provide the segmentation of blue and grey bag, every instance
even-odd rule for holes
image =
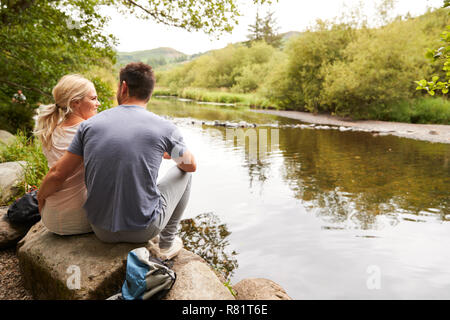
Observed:
[[[127,258],[126,279],[122,287],[122,292],[107,299],[110,300],[138,300],[161,299],[169,292],[176,280],[176,274],[168,265],[166,261],[150,256],[149,252],[144,246],[130,251]]]

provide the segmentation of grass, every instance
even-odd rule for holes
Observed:
[[[230,281],[226,281],[228,282],[223,283],[224,285],[230,292],[233,296],[234,297],[238,296],[237,295],[236,291],[232,288]]]
[[[450,101],[445,97],[423,97],[408,101],[406,100],[397,102],[387,106],[375,105],[361,115],[350,115],[357,119],[363,120],[366,119],[401,122],[408,123],[431,124],[450,124]],[[157,87],[154,92],[154,96],[173,96],[205,102],[223,103],[262,109],[279,109],[271,104],[268,99],[254,93],[236,93],[218,89],[212,90],[201,88],[186,88],[178,90],[161,87]]]
[[[8,144],[0,143],[0,162],[26,161],[26,165],[24,168],[24,179],[20,190],[22,195],[26,193],[31,185],[38,187],[42,181],[43,178],[48,171],[48,167],[47,160],[44,154],[43,154],[40,142],[37,138],[29,137],[22,131],[18,131],[13,142]]]
[[[177,96],[181,98],[191,99],[197,101],[218,103],[235,104],[239,106],[243,106],[261,108],[273,108],[270,102],[265,98],[253,93],[238,93],[230,92],[218,89],[214,90],[199,88],[186,88],[178,90],[175,90],[168,88],[159,87],[154,90],[153,96]]]
[[[384,108],[377,107],[373,109],[374,111],[369,112],[368,118],[377,120],[392,121],[409,123],[428,124],[439,124],[450,125],[450,101],[443,97],[423,97],[408,101],[401,101],[388,106]],[[381,112],[375,110],[383,110]]]

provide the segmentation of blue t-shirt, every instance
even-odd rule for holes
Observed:
[[[186,149],[182,136],[176,126],[172,123],[139,106],[119,106],[102,112],[91,118],[81,123],[68,151],[84,158],[85,176],[85,182],[87,190],[87,199],[84,206],[89,222],[97,227],[111,232],[137,230],[146,228],[158,213],[161,205],[160,200],[160,193],[156,184],[158,174],[164,151],[173,157],[182,156]]]

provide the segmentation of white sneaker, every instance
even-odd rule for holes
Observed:
[[[162,260],[172,259],[173,257],[177,256],[183,247],[183,243],[181,238],[178,236],[176,236],[173,242],[171,247],[166,249],[160,249],[160,256]]]

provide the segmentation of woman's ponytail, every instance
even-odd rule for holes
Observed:
[[[53,104],[40,106],[34,134],[40,139],[44,148],[49,149],[52,144],[52,135],[57,126],[61,124],[72,112],[71,106],[72,102],[83,99],[94,86],[92,82],[78,74],[70,74],[62,77],[52,91],[55,103]]]
[[[40,140],[43,146],[48,149],[51,144],[51,140],[53,132],[61,120],[61,112],[56,104],[52,104],[48,105],[41,105],[39,108],[39,112],[34,133]]]

